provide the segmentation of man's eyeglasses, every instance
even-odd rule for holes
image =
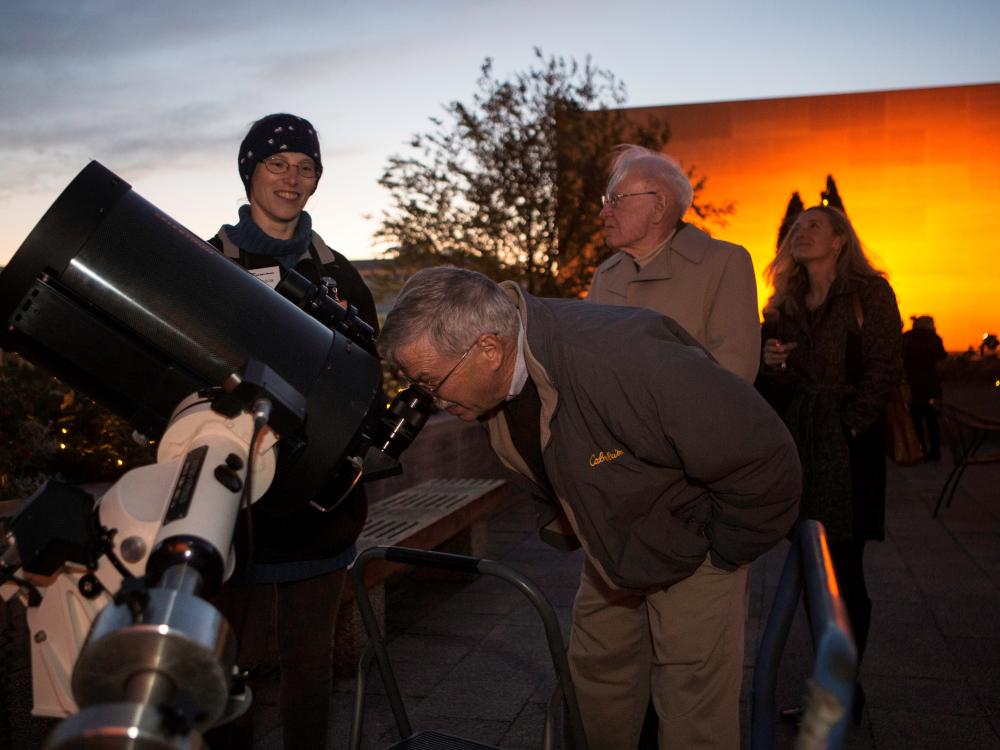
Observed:
[[[602,208],[609,205],[613,208],[617,208],[622,199],[635,196],[648,195],[656,195],[658,191],[646,191],[642,192],[638,192],[623,194],[612,193],[612,194],[601,195]]]
[[[446,381],[454,374],[478,344],[483,335],[479,335],[470,346],[461,356],[452,368],[433,386],[428,385],[417,380],[412,380],[404,375],[403,378],[408,385],[419,388],[432,397],[438,399],[437,394]]]
[[[294,168],[302,179],[314,179],[318,177],[318,171],[316,165],[311,162],[305,162],[294,165],[276,156],[273,156],[263,160],[263,164],[268,171],[276,175],[282,175],[288,172],[289,169]]]

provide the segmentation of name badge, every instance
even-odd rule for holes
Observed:
[[[275,289],[281,279],[279,266],[272,266],[249,270],[251,274],[271,288]]]

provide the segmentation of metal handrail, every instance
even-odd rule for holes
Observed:
[[[823,526],[819,521],[807,520],[799,523],[787,555],[755,664],[753,683],[751,750],[770,750],[774,745],[776,719],[775,692],[779,665],[798,603],[804,592],[809,614],[815,657],[809,696],[805,704],[797,748],[824,746],[836,750],[843,745],[851,713],[856,681],[857,651],[834,571]]]
[[[369,638],[368,646],[362,656],[359,667],[354,719],[351,735],[351,748],[360,747],[364,702],[365,673],[374,655],[400,735],[405,738],[412,734],[412,729],[391,664],[386,646],[364,584],[364,568],[372,560],[381,560],[415,566],[489,575],[506,580],[521,592],[535,608],[542,620],[549,649],[563,701],[567,725],[566,732],[575,750],[587,750],[587,744],[575,691],[573,685],[559,622],[551,605],[537,587],[520,573],[498,562],[456,554],[396,547],[371,547],[358,555],[351,568],[352,583],[357,604]],[[546,742],[551,741],[551,726],[546,726]]]

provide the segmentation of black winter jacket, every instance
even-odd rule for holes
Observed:
[[[329,513],[322,513],[307,505],[300,511],[281,517],[274,517],[254,507],[254,561],[260,563],[276,563],[333,558],[346,549],[357,539],[367,517],[367,504],[363,486],[359,486],[338,509]],[[336,279],[339,297],[358,309],[358,316],[377,332],[379,327],[374,299],[360,274],[344,256],[331,249],[334,261],[323,264],[319,262],[315,247],[311,247],[309,254],[298,261],[294,269],[314,283],[319,283],[323,275]],[[277,265],[273,257],[241,251],[239,264],[249,270]],[[246,527],[241,516],[236,528],[235,542],[238,551],[246,547]],[[218,235],[207,241],[222,253],[224,244]],[[334,498],[315,498],[321,504],[329,504]]]

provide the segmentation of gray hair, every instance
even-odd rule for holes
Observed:
[[[655,183],[671,195],[674,207],[678,210],[678,218],[683,217],[692,204],[693,198],[693,189],[689,179],[677,161],[669,156],[637,145],[623,144],[615,148],[611,167],[612,171],[608,183],[608,189],[627,174],[638,174],[642,179]]]
[[[396,366],[395,352],[426,336],[430,344],[442,355],[459,356],[483,333],[495,333],[505,336],[517,336],[519,328],[517,307],[498,285],[478,272],[452,267],[437,267],[420,270],[407,281],[387,317],[377,341],[380,356]]]

